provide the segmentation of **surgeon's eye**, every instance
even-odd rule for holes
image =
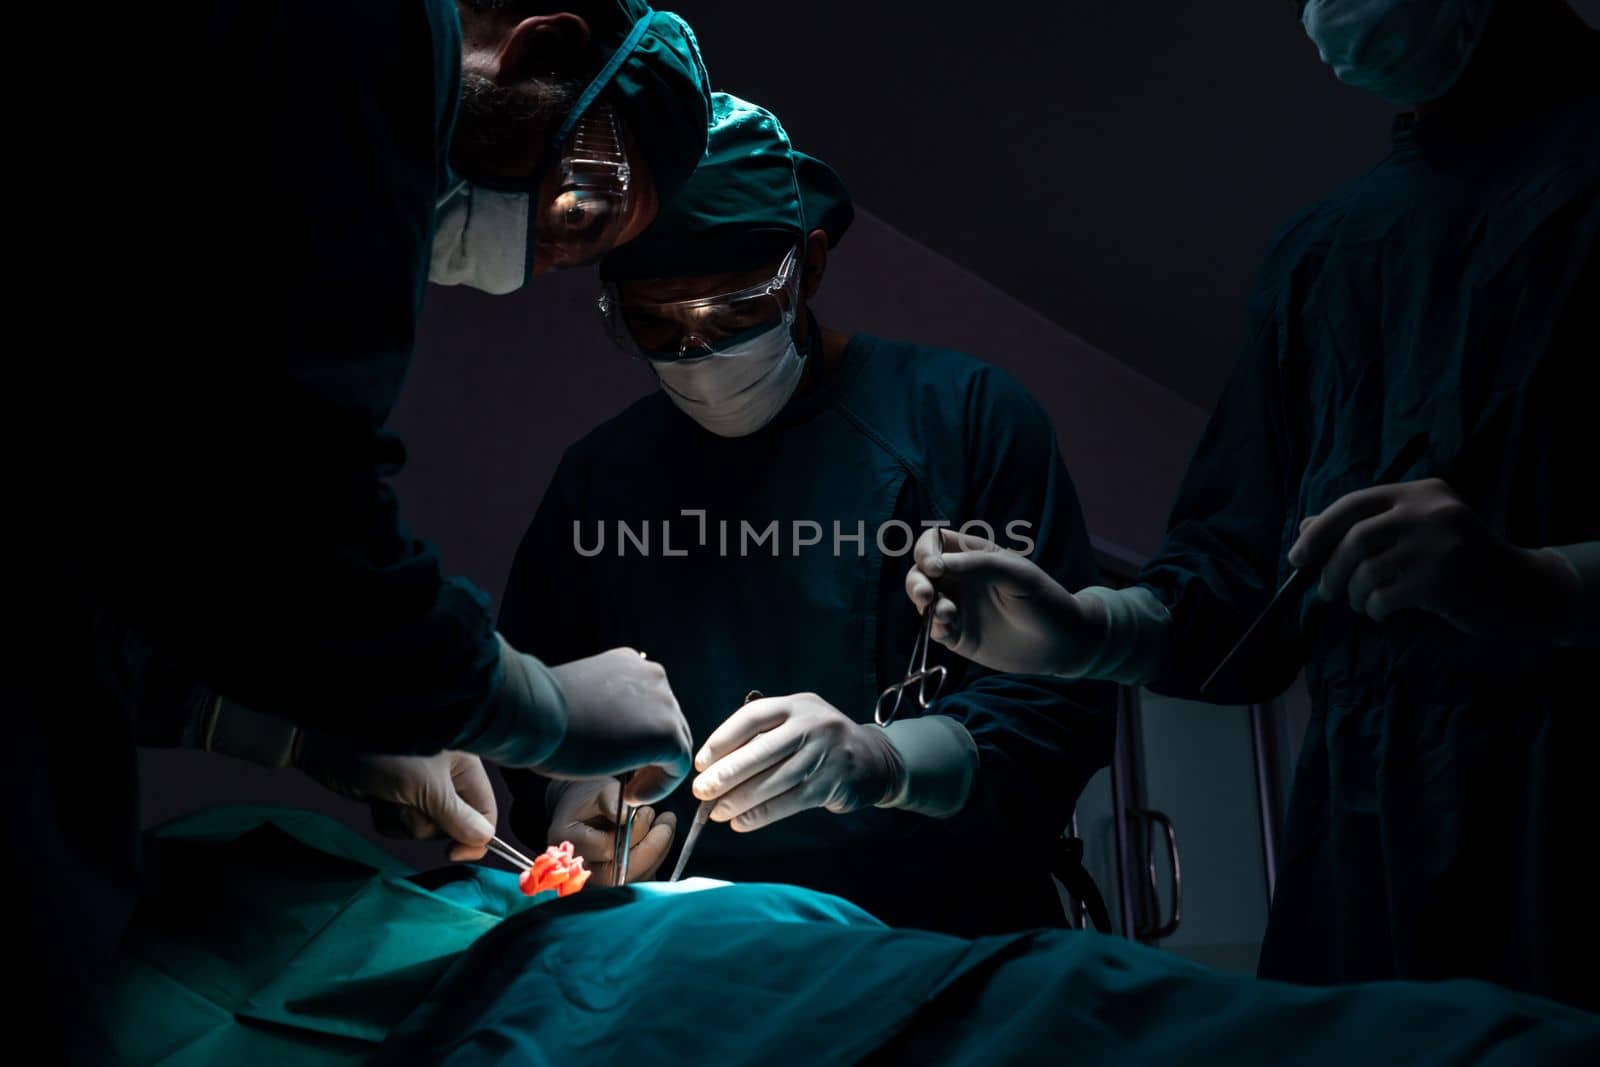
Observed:
[[[683,324],[675,320],[637,311],[625,311],[625,321],[630,332],[641,347],[647,350],[658,350],[670,348],[676,344],[684,330]]]
[[[729,339],[773,324],[781,319],[783,308],[777,301],[769,298],[760,298],[713,306],[701,310],[694,324],[697,331],[709,340],[718,341]]]
[[[553,203],[548,216],[553,232],[547,235],[548,240],[564,244],[595,245],[603,239],[619,218],[619,205],[613,198],[588,194],[578,190],[569,190],[560,194]]]

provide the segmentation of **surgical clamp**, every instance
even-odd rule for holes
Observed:
[[[931,604],[926,611],[923,625],[914,644],[905,679],[885,689],[878,699],[873,719],[879,727],[887,726],[894,721],[907,691],[914,683],[917,687],[917,704],[920,709],[926,709],[942,688],[947,672],[945,667],[937,664],[930,669],[927,662],[929,651],[934,612]],[[892,695],[893,703],[885,713],[885,704]],[[931,680],[933,688],[931,697],[926,689]]]

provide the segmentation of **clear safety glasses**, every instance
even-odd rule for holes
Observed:
[[[541,211],[535,231],[538,250],[553,268],[568,268],[592,262],[611,250],[626,227],[630,208],[630,171],[619,117],[610,102],[596,101],[578,121],[540,199]]]
[[[739,291],[666,303],[631,302],[624,299],[615,283],[606,286],[597,304],[615,343],[632,355],[658,361],[691,359],[720,352],[784,323],[792,323],[797,305],[800,276],[799,248],[789,251],[773,278]]]

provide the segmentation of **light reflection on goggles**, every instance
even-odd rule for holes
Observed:
[[[797,303],[800,276],[798,248],[790,250],[772,279],[734,292],[665,303],[624,302],[617,284],[608,284],[597,303],[613,341],[630,354],[656,360],[689,359],[711,354],[769,329],[784,321],[792,321]]]

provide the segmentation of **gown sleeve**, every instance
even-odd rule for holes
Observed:
[[[476,731],[498,682],[499,656],[486,595],[444,572],[436,551],[406,528],[390,480],[406,459],[401,442],[384,428],[410,361],[425,285],[434,209],[459,86],[459,26],[449,5],[428,0],[374,21],[361,4],[317,5],[312,34],[290,8],[265,21],[227,4],[212,15],[237,95],[239,138],[197,128],[186,132],[208,161],[193,172],[229,177],[189,184],[191,199],[160,220],[198,268],[162,287],[147,310],[162,342],[137,358],[126,352],[107,379],[94,427],[101,459],[94,471],[99,547],[91,565],[95,592],[195,681],[238,704],[385,752],[432,752]]]
[[[1111,759],[1115,728],[1116,689],[1109,683],[996,672],[946,658],[954,682],[929,711],[955,719],[969,732],[978,749],[978,766],[966,806],[949,821],[950,832],[978,841],[998,835],[1033,847],[1063,831],[1084,785]],[[954,401],[966,407],[953,421],[965,427],[963,484],[972,487],[965,502],[932,502],[938,510],[955,509],[955,525],[978,519],[990,524],[1000,545],[1023,549],[1022,537],[1034,541],[1029,557],[1069,589],[1092,583],[1097,569],[1080,505],[1047,415],[1019,384],[994,368],[985,368]],[[903,606],[903,569],[894,568],[894,592]],[[904,670],[904,662],[884,665],[886,671]]]
[[[1292,362],[1285,359],[1285,309],[1294,301],[1301,270],[1282,267],[1288,249],[1309,227],[1292,225],[1259,273],[1251,297],[1248,339],[1190,459],[1160,547],[1136,580],[1163,603],[1173,619],[1166,658],[1149,687],[1176,697],[1196,698],[1203,683],[1268,604],[1288,570],[1285,554],[1296,515],[1297,447],[1293,426],[1303,389],[1297,389]],[[1255,634],[1243,660],[1235,661],[1207,697],[1225,703],[1267,699],[1280,693],[1297,675],[1306,655],[1295,626],[1299,605],[1286,605]]]

